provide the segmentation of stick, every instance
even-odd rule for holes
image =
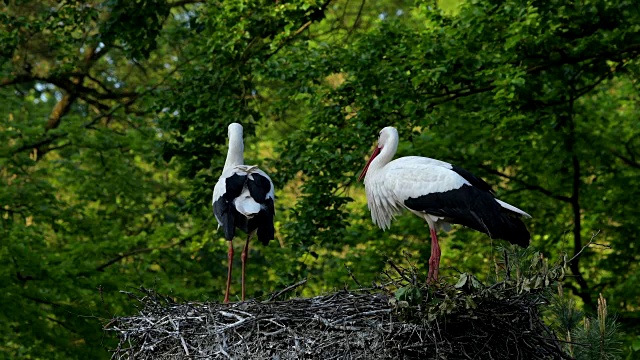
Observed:
[[[397,267],[393,261],[389,259],[387,262],[395,269],[400,276],[410,284],[413,284],[413,282],[403,274],[401,270]]]
[[[588,243],[583,246],[580,251],[571,258],[567,263],[571,263],[574,260],[588,247],[592,244],[594,244],[594,240],[600,232],[600,230],[598,230],[595,234],[594,233]],[[609,247],[609,246],[602,244],[596,244],[605,247]]]
[[[292,290],[300,286],[305,284],[307,282],[307,278],[306,278],[296,283],[285,288],[271,295],[270,298],[263,302],[264,303],[269,302],[273,300],[284,293]]]

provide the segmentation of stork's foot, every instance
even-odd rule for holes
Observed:
[[[428,272],[426,284],[428,285],[432,285],[438,280],[436,279],[435,279],[432,271],[430,267]]]

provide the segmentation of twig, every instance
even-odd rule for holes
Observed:
[[[284,289],[277,292],[271,295],[268,300],[264,302],[269,302],[275,299],[281,295],[285,293],[303,285],[307,282],[307,278],[306,278],[294,284],[289,286]]]
[[[403,271],[400,270],[396,264],[390,259],[387,260],[387,261],[402,278],[410,284],[413,284],[413,282],[408,278],[404,275]]]
[[[595,233],[594,233],[588,243],[583,246],[578,253],[575,254],[571,259],[566,262],[569,263],[570,263],[575,259],[588,247],[595,242],[594,241],[594,240],[600,232],[600,230],[599,230]],[[599,244],[602,246],[606,246],[607,245],[603,245]]]
[[[335,321],[330,325],[336,325],[345,322],[352,319],[356,317],[363,317],[375,314],[384,313],[388,313],[392,311],[392,309],[388,308],[390,309],[384,309],[369,311],[352,315]]]
[[[344,265],[347,270],[349,275],[353,281],[357,284],[359,288],[363,288],[359,281],[356,278],[349,267],[345,264]]]

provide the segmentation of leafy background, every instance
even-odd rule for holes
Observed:
[[[376,280],[387,258],[402,260],[406,252],[425,275],[429,250],[427,226],[415,216],[400,216],[386,233],[372,226],[363,189],[355,180],[382,126],[396,125],[402,138],[398,154],[430,156],[465,167],[494,184],[499,197],[531,213],[532,246],[552,258],[574,255],[593,238],[594,243],[571,267],[572,276],[563,285],[586,312],[593,312],[601,292],[625,331],[625,353],[630,359],[638,354],[640,227],[640,141],[639,102],[640,10],[634,2],[618,0],[555,1],[473,0],[462,1],[266,0],[201,1],[189,0],[24,1],[11,0],[0,3],[0,292],[0,354],[7,358],[58,359],[108,358],[115,341],[100,329],[112,318],[136,311],[121,291],[144,285],[183,300],[221,301],[226,277],[226,243],[218,231],[210,207],[211,191],[224,162],[227,123],[237,121],[245,126],[245,159],[268,170],[277,186],[276,240],[267,247],[254,243],[248,269],[249,295],[256,298],[306,277],[310,279],[298,295],[308,296],[354,285],[350,272],[363,284]],[[444,276],[453,282],[460,271],[471,271],[482,280],[492,276],[497,243],[477,232],[457,228],[442,237]]]

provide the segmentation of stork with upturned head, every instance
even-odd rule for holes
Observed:
[[[241,255],[242,267],[242,300],[245,301],[245,276],[248,257],[250,239],[257,233],[258,240],[265,245],[275,238],[275,233],[273,220],[275,215],[274,200],[274,187],[270,177],[256,166],[244,165],[244,158],[243,127],[237,123],[233,123],[228,126],[228,133],[229,145],[226,159],[222,173],[214,188],[213,195],[213,211],[218,223],[218,228],[223,228],[225,238],[228,242],[228,274],[224,302],[228,303],[234,252],[232,244],[236,228],[246,233],[246,241]]]
[[[486,234],[495,239],[502,239],[526,248],[530,242],[530,234],[521,218],[532,217],[522,210],[496,198],[490,186],[485,181],[466,170],[442,161],[425,157],[409,156],[392,160],[397,150],[399,139],[397,129],[393,127],[386,127],[380,131],[377,145],[357,181],[364,180],[368,206],[374,223],[384,230],[390,227],[391,221],[405,208],[426,221],[429,226],[432,244],[427,281],[433,284],[438,278],[439,266],[441,253],[436,232],[441,229],[446,231],[450,230],[450,224],[460,224]]]

